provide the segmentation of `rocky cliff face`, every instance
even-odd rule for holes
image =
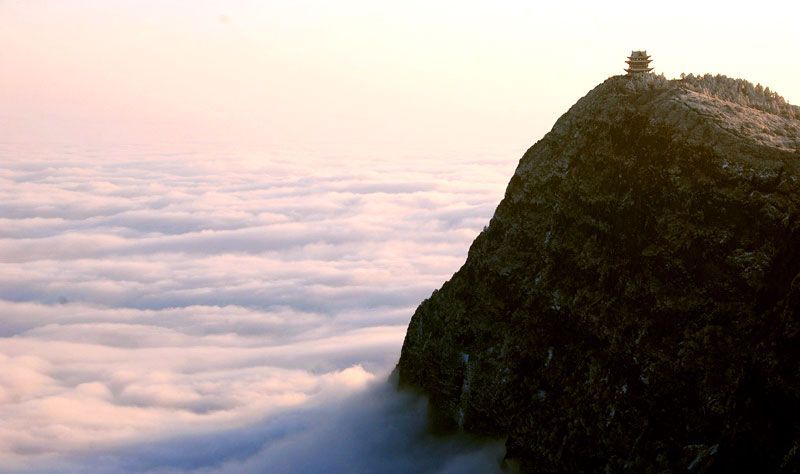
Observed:
[[[444,422],[468,431],[507,437],[507,455],[520,461],[524,471],[661,471],[800,470],[800,110],[771,93],[741,81],[710,77],[671,81],[649,75],[638,80],[615,76],[598,86],[561,117],[549,133],[525,153],[489,226],[477,237],[462,268],[417,309],[409,325],[397,371],[403,386],[417,387],[429,395],[433,409]]]

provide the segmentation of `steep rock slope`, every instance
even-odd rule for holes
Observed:
[[[474,240],[464,267],[419,307],[410,322],[397,369],[401,384],[425,391],[440,421],[474,432],[507,437],[507,456],[519,460],[524,471],[725,471],[752,468],[793,471],[800,469],[800,122],[800,109],[744,81],[709,76],[672,81],[650,75],[639,79],[611,77],[574,105],[541,140],[525,153],[489,226]]]

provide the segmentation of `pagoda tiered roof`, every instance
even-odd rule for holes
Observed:
[[[651,62],[650,57],[645,50],[634,50],[625,62],[630,66],[625,71],[630,75],[637,73],[645,73],[650,72],[654,69],[649,67],[649,63]]]

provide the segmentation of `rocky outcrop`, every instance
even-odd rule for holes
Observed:
[[[507,457],[518,459],[525,472],[582,471],[797,471],[800,464],[800,109],[745,82],[716,77],[668,81],[659,76],[636,78],[613,77],[598,86],[561,117],[550,132],[524,154],[488,227],[477,237],[462,268],[417,309],[409,325],[397,371],[402,385],[419,388],[429,396],[434,412],[453,428],[507,438]]]

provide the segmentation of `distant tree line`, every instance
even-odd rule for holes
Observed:
[[[681,81],[688,89],[724,100],[789,118],[800,119],[800,107],[787,103],[785,99],[768,87],[764,87],[760,84],[755,85],[746,80],[730,78],[724,75],[715,75],[707,74],[701,75],[681,74]]]

